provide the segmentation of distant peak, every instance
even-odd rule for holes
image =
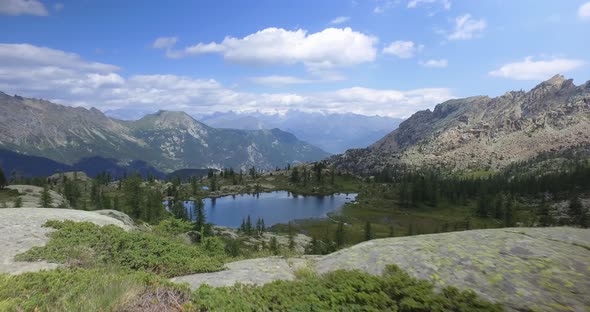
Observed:
[[[560,74],[557,74],[553,76],[553,77],[543,83],[550,85],[555,85],[557,86],[563,84],[564,81],[566,80],[564,76]]]

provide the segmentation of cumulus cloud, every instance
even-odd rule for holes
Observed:
[[[355,31],[350,28],[328,28],[316,33],[310,33],[302,29],[292,31],[279,28],[266,28],[243,38],[227,37],[222,42],[199,43],[181,50],[169,51],[168,57],[179,57],[209,53],[221,54],[227,61],[250,64],[303,64],[308,68],[322,68],[326,69],[354,65],[367,62],[372,62],[376,56],[376,49],[374,45],[378,42],[377,38]]]
[[[350,17],[346,16],[341,16],[334,18],[331,22],[331,24],[336,24],[334,25],[345,23],[349,21],[350,19]]]
[[[423,49],[423,45],[418,45],[411,41],[394,41],[384,48],[383,47],[382,53],[396,56],[400,58],[410,58],[414,57],[416,53],[421,51]]]
[[[578,17],[583,20],[590,20],[590,2],[586,2],[579,7],[578,12]]]
[[[177,42],[178,38],[176,37],[160,37],[156,39],[152,45],[153,48],[160,49],[165,49],[172,48]]]
[[[48,12],[44,5],[38,0],[0,0],[0,14],[5,15],[11,15],[15,16],[20,15],[29,15],[44,16],[48,15]]]
[[[460,16],[455,19],[455,26],[453,31],[449,35],[448,33],[447,39],[452,40],[466,40],[476,38],[480,36],[482,31],[487,27],[487,22],[483,19],[474,19],[469,13],[464,15]]]
[[[47,99],[62,104],[88,107],[93,106],[103,110],[154,111],[159,109],[182,110],[190,114],[200,114],[218,111],[256,111],[272,113],[283,113],[289,110],[336,112],[350,112],[373,115],[377,114],[399,117],[406,117],[418,110],[429,108],[452,97],[450,90],[445,88],[433,88],[404,91],[396,90],[385,90],[357,87],[321,92],[299,93],[264,93],[245,92],[230,88],[212,79],[197,79],[190,77],[171,75],[135,75],[124,77],[118,74],[119,66],[88,61],[75,54],[53,49],[25,44],[0,44],[0,90],[8,93]],[[285,76],[270,76],[268,77],[257,77],[259,82],[288,84],[307,83],[307,79]]]
[[[431,59],[424,62],[424,61],[419,62],[419,64],[425,67],[432,68],[444,68],[448,66],[448,61],[445,59],[435,60],[437,59]]]
[[[407,7],[408,8],[415,8],[421,5],[426,5],[439,4],[446,10],[450,10],[451,6],[451,2],[448,0],[412,0],[408,2]]]
[[[544,80],[558,73],[563,73],[574,70],[583,66],[585,62],[581,60],[558,58],[550,60],[538,61],[534,61],[532,57],[527,57],[521,62],[516,62],[507,64],[494,71],[489,72],[490,76],[506,78],[517,80]]]

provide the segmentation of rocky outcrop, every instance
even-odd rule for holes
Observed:
[[[49,263],[44,261],[34,262],[18,262],[14,261],[14,257],[18,254],[26,251],[35,246],[43,246],[50,238],[46,235],[53,230],[42,226],[47,220],[70,220],[78,222],[88,221],[100,225],[114,224],[128,230],[130,228],[122,222],[116,219],[93,212],[68,209],[36,208],[8,208],[6,209],[0,209],[0,273],[9,273],[14,274],[56,268],[59,264]]]
[[[237,282],[245,284],[263,284],[279,279],[293,279],[298,268],[306,268],[321,273],[342,269],[349,270],[360,270],[373,274],[380,274],[387,264],[395,264],[413,276],[434,282],[437,287],[454,286],[463,289],[470,289],[487,299],[504,304],[508,310],[561,311],[584,311],[590,304],[590,297],[585,295],[590,292],[590,268],[587,263],[590,258],[590,229],[557,228],[514,228],[479,230],[372,240],[328,255],[293,259],[269,258],[247,260],[228,264],[226,271],[173,278],[177,282],[187,282],[193,289],[205,283],[214,286],[227,286]]]
[[[571,79],[567,80],[562,76],[557,75],[547,81],[543,82],[528,92],[520,91],[512,91],[495,98],[481,96],[451,100],[437,105],[433,111],[427,110],[418,112],[400,124],[398,128],[366,149],[348,151],[342,155],[333,157],[331,161],[339,168],[364,173],[380,170],[387,166],[399,165],[439,167],[458,170],[494,170],[502,168],[515,161],[529,159],[543,152],[559,151],[580,145],[590,144],[590,94],[589,83],[576,87]]]
[[[40,201],[41,195],[44,189],[41,187],[30,185],[8,185],[7,189],[17,190],[22,201],[22,207],[55,208],[62,206],[62,208],[69,208],[69,203],[62,195],[55,191],[49,190],[50,198],[51,196],[52,203],[51,207],[40,207]]]

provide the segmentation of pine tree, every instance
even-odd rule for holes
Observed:
[[[176,218],[186,220],[187,218],[186,209],[181,201],[175,201],[173,205],[172,212],[173,214]]]
[[[300,179],[299,175],[299,171],[297,167],[294,167],[292,171],[291,170],[290,181],[294,183],[299,183]]]
[[[6,178],[5,174],[2,168],[0,168],[0,190],[4,189],[8,184],[8,182]]]
[[[196,217],[195,221],[195,229],[196,231],[200,231],[205,225],[206,224],[206,220],[204,208],[204,204],[202,200],[203,199],[198,198],[195,202]]]
[[[342,222],[338,222],[335,238],[336,247],[339,248],[343,246],[344,244],[344,223]]]
[[[23,204],[22,199],[20,196],[16,196],[18,197],[16,198],[14,204],[14,208],[18,208],[22,207]]]
[[[242,222],[240,226],[240,230],[243,234],[247,234],[246,231],[246,225],[245,220],[246,219],[242,218]]]
[[[550,215],[549,207],[545,200],[544,195],[541,204],[539,208],[538,217],[539,215],[539,225],[544,227],[549,226],[552,224],[552,219]]]
[[[250,236],[252,235],[252,224],[250,215],[248,215],[247,218],[245,226],[246,232],[247,235]]]
[[[271,251],[274,255],[278,255],[280,250],[278,242],[276,237],[274,235],[270,240],[270,242],[269,247]]]
[[[365,241],[371,240],[373,237],[373,235],[370,221],[367,221],[365,225],[365,229],[364,231],[365,237]]]
[[[394,225],[392,224],[390,224],[389,229],[389,237],[395,237]]]
[[[288,246],[289,250],[293,251],[295,248],[294,232],[293,229],[292,224],[290,221],[288,224],[288,238],[289,244]]]
[[[256,233],[259,237],[262,233],[261,226],[261,218],[257,218],[256,225]]]
[[[570,201],[568,212],[571,222],[572,225],[581,225],[581,222],[585,213],[583,210],[583,207],[581,202],[578,196],[574,196]]]
[[[39,203],[40,206],[46,208],[51,208],[52,206],[52,198],[50,193],[49,188],[46,184],[43,189]]]
[[[124,179],[122,186],[123,193],[125,205],[131,217],[135,219],[138,219],[142,217],[142,201],[143,193],[141,188],[142,178],[138,175],[133,175]]]
[[[266,230],[265,225],[264,219],[262,217],[261,220],[261,231],[264,232]]]
[[[507,227],[512,227],[514,224],[514,200],[511,196],[508,200],[504,209],[504,226]]]

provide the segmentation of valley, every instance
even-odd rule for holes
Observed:
[[[379,0],[367,1],[228,1],[0,0],[0,312],[327,312],[336,311],[401,312],[590,312],[590,144],[590,40],[590,0],[548,1]]]

